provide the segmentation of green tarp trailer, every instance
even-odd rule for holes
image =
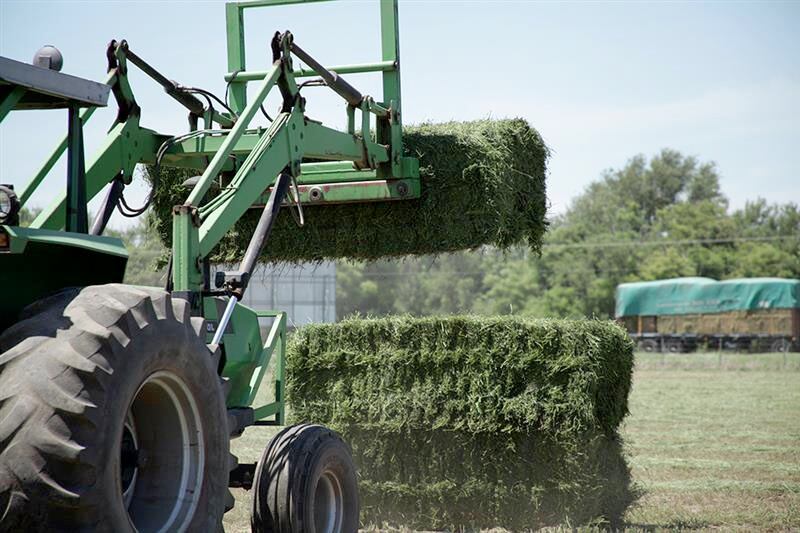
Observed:
[[[617,287],[615,316],[619,318],[627,316],[650,316],[717,313],[766,309],[791,309],[800,308],[800,280],[776,278],[748,278],[717,281],[710,278],[696,277],[687,277],[645,282],[624,283]]]
[[[687,277],[644,282],[625,283],[617,286],[615,316],[639,342],[640,348],[650,351],[665,350],[672,351],[686,351],[704,343],[715,348],[770,350],[786,350],[800,347],[800,280],[776,278],[748,278],[719,281],[702,277]]]

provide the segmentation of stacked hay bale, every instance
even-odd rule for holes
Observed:
[[[414,528],[504,527],[514,529],[599,520],[618,521],[633,496],[617,430],[626,413],[633,363],[632,342],[616,324],[597,321],[531,320],[509,317],[457,317],[349,319],[337,324],[306,326],[294,335],[288,353],[288,396],[294,420],[322,423],[337,429],[352,446],[360,474],[363,523],[398,524]]]
[[[306,225],[298,229],[287,209],[280,214],[263,254],[263,260],[299,262],[341,258],[367,260],[408,255],[418,255],[474,248],[487,244],[503,248],[523,243],[538,251],[546,225],[545,175],[548,150],[538,133],[523,119],[428,124],[405,128],[404,145],[409,154],[419,158],[422,190],[420,199],[403,201],[304,207]],[[184,202],[189,192],[182,184],[185,178],[197,172],[162,168],[153,203],[160,235],[167,246],[171,241],[171,207]],[[240,220],[216,248],[212,261],[228,263],[240,261],[260,215],[259,210],[253,210]]]
[[[608,322],[462,317],[427,318],[395,317],[370,320],[351,319],[334,325],[310,325],[295,333],[288,352],[288,399],[295,420],[323,423],[337,429],[351,443],[359,470],[364,523],[388,522],[414,528],[503,527],[516,529],[568,522],[581,523],[600,518],[616,521],[632,498],[629,474],[616,430],[626,413],[632,366],[632,344],[623,330]],[[262,260],[298,262],[341,258],[363,260],[444,252],[493,245],[501,249],[522,243],[538,251],[546,225],[545,173],[549,152],[538,133],[522,119],[421,125],[404,129],[406,151],[420,159],[421,198],[408,201],[305,207],[306,227],[297,228],[288,212],[282,212],[263,253]],[[189,191],[180,184],[193,172],[163,168],[153,204],[161,239],[170,243],[172,206],[183,203]],[[239,262],[260,213],[255,210],[240,220],[213,252],[212,262]]]

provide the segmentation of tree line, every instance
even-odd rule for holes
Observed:
[[[606,171],[577,197],[563,214],[553,217],[540,254],[518,248],[503,252],[489,248],[440,256],[368,263],[340,263],[337,267],[337,315],[404,313],[419,315],[450,313],[507,314],[571,317],[588,316],[613,317],[615,289],[618,283],[688,276],[700,276],[722,279],[741,277],[800,277],[800,210],[795,202],[777,205],[759,199],[747,203],[742,209],[731,210],[720,186],[720,177],[714,164],[670,150],[664,150],[650,159],[640,155],[631,159],[622,169]]]

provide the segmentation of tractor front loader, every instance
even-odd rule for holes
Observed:
[[[174,83],[136,54],[126,41],[112,41],[107,49],[108,73],[103,84],[60,73],[60,54],[51,47],[36,55],[34,66],[0,57],[0,121],[13,109],[67,109],[68,133],[25,187],[0,186],[0,272],[5,290],[0,302],[0,531],[220,531],[224,513],[235,505],[229,487],[253,489],[252,529],[261,532],[351,532],[358,528],[359,503],[355,469],[347,444],[326,427],[305,424],[284,428],[269,442],[258,464],[241,464],[229,452],[231,440],[253,425],[284,425],[284,384],[285,312],[252,310],[240,303],[280,209],[292,209],[301,226],[303,205],[405,200],[420,197],[418,160],[403,156],[396,0],[380,0],[382,56],[378,63],[324,67],[298,45],[289,31],[272,35],[262,71],[246,69],[244,53],[244,13],[250,8],[300,3],[304,0],[258,0],[226,4],[229,91],[223,99],[207,91]],[[152,187],[158,187],[158,171],[165,167],[195,168],[197,176],[186,181],[186,200],[173,208],[173,233],[167,280],[163,289],[122,284],[128,254],[120,240],[102,235],[115,209],[130,217],[144,214],[153,195],[140,207],[133,207],[124,196],[137,164],[151,165]],[[142,70],[188,111],[189,132],[177,135],[158,133],[139,125],[143,114],[128,80],[129,67]],[[250,209],[261,209],[261,216],[237,270],[212,273],[211,254],[221,240]],[[331,129],[305,115],[305,86],[325,86],[343,98],[348,131]],[[67,155],[66,187],[51,206],[41,211],[26,228],[19,225],[20,212],[65,151]],[[83,125],[113,95],[119,112],[100,148],[91,158],[84,158]],[[341,75],[378,71],[383,77],[383,95],[379,101],[357,91]],[[273,376],[274,401],[258,406],[255,400],[268,375]],[[281,106],[271,117],[263,106],[268,93],[278,88]],[[104,190],[101,207],[90,221],[87,203]],[[262,113],[272,122],[265,128],[250,126],[255,116]],[[263,339],[259,319],[273,320]],[[303,239],[303,227],[296,228],[297,239]],[[248,96],[247,83],[258,84]]]

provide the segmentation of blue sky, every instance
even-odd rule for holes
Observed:
[[[652,155],[665,146],[718,163],[723,188],[734,208],[760,196],[774,203],[800,200],[800,2],[543,3],[524,1],[400,1],[400,20],[404,121],[413,122],[521,116],[537,127],[553,150],[548,187],[552,213],[563,213],[573,197],[608,168],[619,168],[634,154]],[[131,48],[172,79],[223,94],[226,65],[223,2],[24,1],[0,0],[0,55],[29,62],[37,48],[47,43],[59,47],[65,58],[63,72],[98,80],[105,76],[105,46],[112,38],[129,40]],[[378,12],[375,2],[363,0],[251,10],[247,12],[248,68],[263,69],[268,63],[268,41],[274,30],[291,29],[300,45],[327,65],[379,60]],[[0,181],[22,186],[66,129],[66,112],[13,112],[0,127]],[[174,135],[186,131],[185,112],[147,78],[133,74],[133,87],[143,111],[143,125]],[[319,89],[307,92],[309,115],[335,127],[345,125],[341,101]],[[115,112],[108,109],[97,112],[85,132],[90,151],[98,145]],[[64,184],[63,164],[55,169],[35,203],[46,203]],[[347,78],[364,93],[379,95],[381,89],[376,76],[360,75]],[[138,199],[143,197],[144,187],[136,185]]]

